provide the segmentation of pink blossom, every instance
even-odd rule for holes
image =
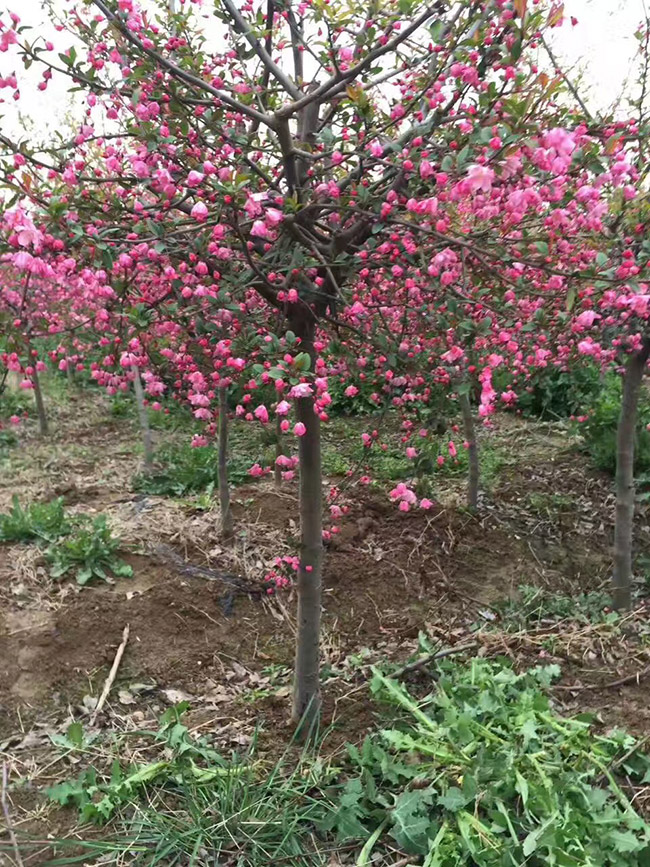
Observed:
[[[255,478],[260,477],[264,475],[264,471],[261,466],[256,462],[249,470],[249,475]]]
[[[201,184],[205,176],[200,172],[193,170],[191,170],[188,175],[186,181],[187,186],[191,187],[195,187]]]
[[[197,202],[191,210],[191,215],[195,220],[202,221],[206,219],[208,215],[208,209],[206,205],[202,202]]]
[[[295,424],[293,431],[296,436],[301,437],[306,434],[306,427],[303,422],[299,422]]]
[[[430,500],[426,498],[423,498],[420,502],[419,507],[425,510],[431,509],[434,505],[434,503]]]
[[[453,441],[449,441],[448,446],[449,453],[452,458],[455,458],[457,455],[457,450],[454,442]]]
[[[269,228],[263,220],[254,220],[251,230],[251,235],[263,238],[269,238]]]
[[[596,319],[601,318],[600,315],[591,310],[586,310],[579,315],[576,319],[576,324],[582,328],[588,328],[592,326]]]
[[[494,171],[484,166],[476,164],[471,164],[468,169],[467,180],[470,191],[475,192],[479,190],[486,192],[490,191],[495,175]]]
[[[409,459],[413,459],[417,457],[418,453],[417,449],[416,449],[412,447],[407,447],[406,450],[406,455]]]
[[[268,409],[263,405],[259,405],[254,411],[254,416],[264,424],[268,422],[269,418]]]
[[[294,398],[300,398],[312,396],[313,390],[310,384],[306,383],[300,383],[293,387],[290,392],[290,396]]]
[[[9,420],[11,424],[16,425],[20,424],[21,420],[19,416],[15,415],[11,415],[13,416],[10,416]]]
[[[281,415],[286,415],[290,411],[291,405],[285,400],[281,400],[277,405],[275,410],[276,414]]]
[[[355,386],[353,385],[349,385],[345,390],[344,394],[348,397],[354,397],[359,393],[359,389]]]

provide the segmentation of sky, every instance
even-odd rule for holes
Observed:
[[[633,33],[644,16],[644,0],[565,0],[566,22],[553,30],[552,49],[565,71],[571,71],[571,78],[582,75],[590,109],[597,111],[607,108],[618,99],[633,71],[636,43]],[[21,68],[15,70],[21,84],[22,95],[19,102],[0,106],[3,126],[12,137],[48,137],[48,132],[60,127],[76,96],[67,94],[67,82],[54,79],[44,93],[35,89],[40,77],[35,65],[28,73]],[[36,31],[52,38],[53,28],[47,23],[48,17],[43,0],[0,0],[0,8],[5,5],[19,12],[23,23],[32,25]],[[55,35],[55,45],[59,51],[69,46],[71,39],[64,33]],[[8,74],[9,53],[0,54],[0,76]],[[64,9],[65,0],[52,0],[55,9]],[[573,16],[579,21],[576,26],[570,25],[569,16]]]

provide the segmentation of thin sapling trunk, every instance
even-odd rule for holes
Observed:
[[[322,485],[320,419],[314,408],[314,398],[310,396],[296,399],[296,417],[305,427],[305,434],[299,438],[300,506],[301,545],[297,583],[298,605],[293,707],[293,718],[296,723],[303,721],[302,735],[307,735],[318,719],[320,710],[319,653],[322,584],[323,541],[322,536]]]
[[[153,463],[153,448],[151,431],[147,411],[144,400],[144,392],[138,366],[134,366],[134,389],[144,451],[144,464],[147,471],[151,470]]]
[[[228,457],[228,419],[227,386],[221,385],[219,389],[219,414],[218,437],[218,479],[222,537],[226,540],[232,538],[234,531],[229,489],[227,461]]]
[[[283,433],[281,427],[281,422],[282,420],[280,415],[276,415],[276,436],[275,449],[276,461],[274,469],[274,480],[276,488],[280,488],[282,484],[282,468],[276,460],[284,455],[283,440]]]
[[[614,555],[613,592],[613,603],[616,610],[627,609],[631,606],[632,596],[632,559],[635,488],[634,481],[634,458],[637,411],[642,382],[650,352],[650,338],[644,338],[641,349],[629,356],[623,377],[623,387],[621,409],[617,431],[616,496],[616,509]]]
[[[464,429],[465,438],[468,444],[468,460],[469,464],[468,472],[467,505],[472,510],[476,510],[478,506],[479,480],[479,455],[475,421],[467,391],[463,387],[459,393],[459,399]]]
[[[49,426],[42,393],[39,376],[36,367],[36,362],[34,362],[31,378],[33,384],[33,388],[39,426],[39,431],[42,436],[47,436],[49,432]]]

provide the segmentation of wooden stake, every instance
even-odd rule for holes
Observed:
[[[97,716],[102,709],[105,703],[116,676],[122,657],[128,641],[130,628],[128,624],[124,628],[121,643],[118,648],[114,659],[112,667],[106,680],[101,694],[97,704],[90,718],[90,726],[94,725]]]

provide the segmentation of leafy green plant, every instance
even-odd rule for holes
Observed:
[[[12,500],[12,509],[7,513],[0,514],[0,542],[12,542],[37,540],[51,541],[70,532],[72,526],[64,511],[62,497],[48,503],[32,503],[25,507],[21,506],[17,495],[13,495]]]
[[[546,420],[555,420],[582,413],[594,402],[602,388],[601,372],[597,365],[583,364],[568,370],[561,370],[553,366],[538,369],[524,383],[513,379],[504,369],[495,371],[494,386],[500,392],[512,387],[519,397],[515,406],[524,416]]]
[[[500,663],[475,658],[468,663],[446,661],[439,664],[437,688],[420,701],[402,685],[376,670],[371,687],[376,697],[398,709],[399,722],[368,737],[360,748],[349,747],[351,766],[341,791],[336,814],[326,817],[323,828],[336,831],[340,840],[366,839],[363,854],[366,864],[373,849],[391,845],[423,861],[427,867],[485,867],[565,865],[571,867],[637,867],[650,856],[650,827],[637,813],[615,778],[616,770],[633,779],[650,779],[650,759],[635,752],[636,742],[627,734],[596,735],[585,718],[562,718],[554,712],[544,691],[559,673],[558,666],[540,667],[519,675]]]
[[[579,428],[584,444],[584,448],[597,468],[613,474],[616,469],[616,450],[617,428],[620,411],[622,386],[620,377],[612,373],[607,376],[597,398],[588,410],[586,420],[580,423]],[[647,473],[650,469],[650,432],[646,429],[650,421],[650,399],[642,393],[638,409],[635,444],[635,473]]]
[[[519,585],[516,598],[506,600],[493,606],[495,610],[500,616],[500,628],[518,631],[545,623],[569,620],[585,623],[596,623],[615,622],[620,616],[611,610],[611,598],[607,593],[599,591],[580,593],[571,596],[549,591],[532,585]]]
[[[12,447],[16,445],[18,441],[16,436],[11,430],[0,430],[0,456],[7,452]]]
[[[132,577],[133,569],[117,555],[121,540],[113,536],[104,516],[99,516],[90,523],[87,519],[82,519],[69,536],[57,540],[45,551],[45,558],[50,566],[50,574],[55,578],[59,578],[72,571],[78,584],[84,585],[95,577],[105,581],[110,580],[111,574],[120,577]]]
[[[161,448],[157,456],[158,469],[153,472],[136,475],[133,480],[134,490],[160,496],[182,496],[191,493],[204,491],[210,487],[218,489],[218,454],[216,448],[207,447],[193,448],[187,442],[180,445],[169,445]],[[250,480],[249,469],[257,461],[262,459],[237,452],[228,462],[228,476],[231,485],[238,485]]]
[[[151,760],[141,764],[122,764],[116,756],[107,774],[93,767],[84,770],[77,779],[60,783],[46,791],[56,803],[77,807],[83,820],[103,824],[112,819],[119,832],[113,840],[74,842],[94,856],[128,854],[129,863],[141,867],[177,864],[221,863],[231,859],[242,867],[258,867],[262,864],[288,863],[311,867],[328,864],[329,854],[320,852],[315,828],[334,807],[322,793],[324,785],[332,780],[332,771],[306,750],[290,762],[289,751],[274,766],[264,768],[256,758],[256,740],[245,755],[224,758],[203,738],[194,739],[182,719],[188,705],[184,702],[168,710],[161,718],[159,731],[132,732],[150,747]],[[59,858],[57,864],[79,863],[79,855]],[[74,732],[81,748],[84,733]]]

